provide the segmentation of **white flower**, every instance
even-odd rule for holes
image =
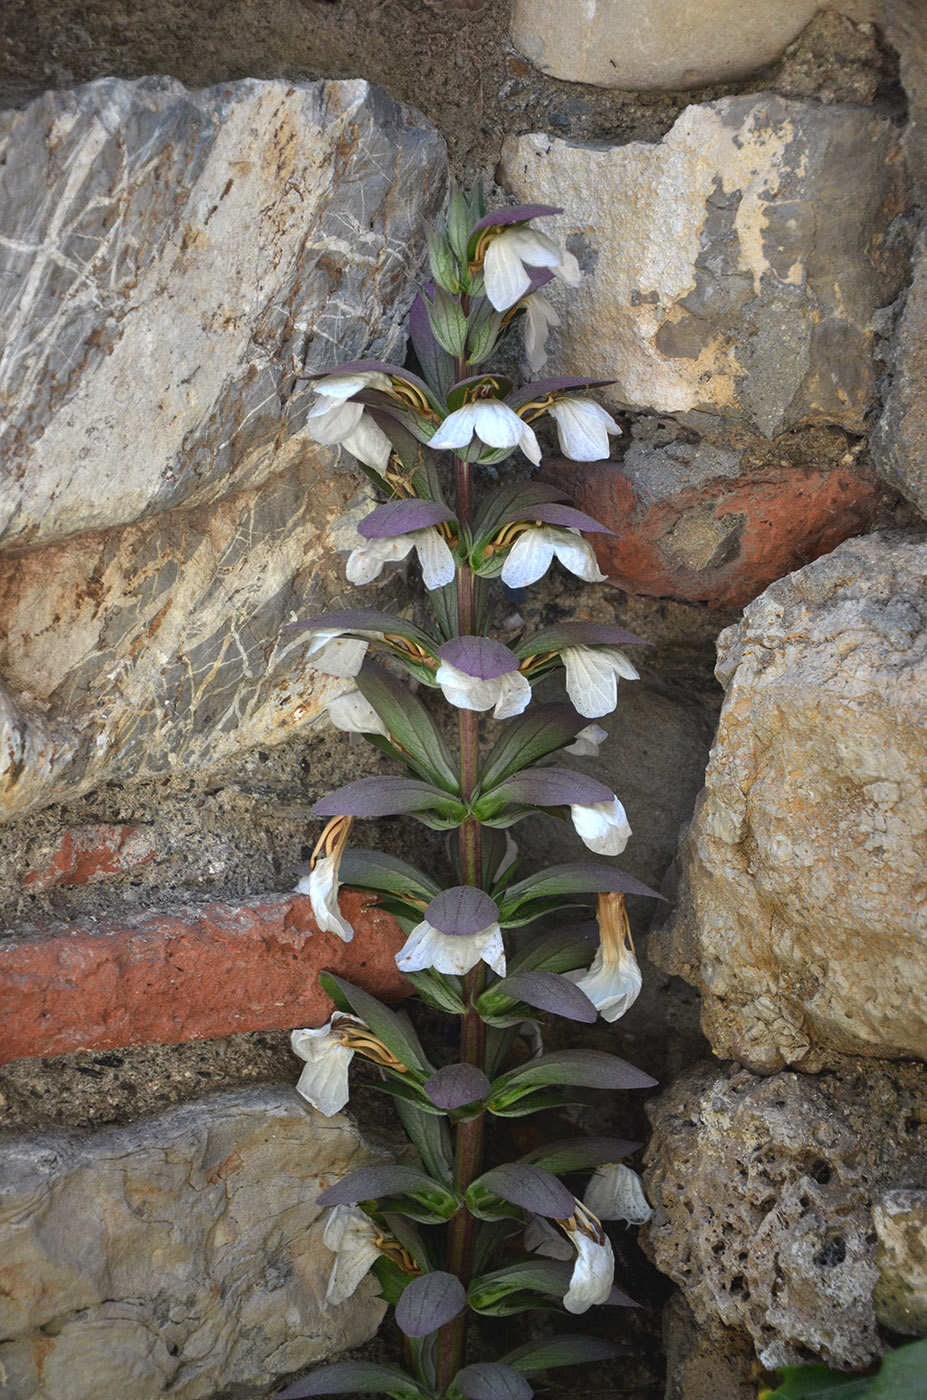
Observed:
[[[624,809],[620,801],[615,797],[610,800],[592,804],[571,804],[571,816],[575,830],[587,848],[599,855],[612,856],[620,854],[625,848],[632,832]]]
[[[564,648],[561,652],[561,659],[565,668],[567,692],[574,707],[580,715],[592,719],[600,717],[613,711],[617,705],[618,677],[638,680],[639,674],[624,652],[616,647],[601,646],[595,647],[578,646]]]
[[[578,732],[572,744],[565,747],[563,751],[579,756],[597,757],[602,743],[607,739],[609,733],[597,724],[593,723],[585,727]]]
[[[603,460],[609,458],[610,450],[607,436],[621,433],[621,429],[609,413],[594,401],[570,396],[557,398],[547,412],[555,419],[561,451],[571,460],[584,461]]]
[[[480,960],[485,961],[499,976],[504,976],[506,967],[504,946],[500,926],[496,921],[483,930],[471,935],[444,934],[423,919],[411,932],[404,946],[396,956],[397,967],[403,972],[413,972],[429,968],[448,974],[462,974],[471,970]]]
[[[379,372],[370,371],[353,374],[330,375],[314,383],[319,398],[307,416],[307,430],[314,439],[324,445],[341,445],[360,460],[380,471],[385,469],[392,449],[388,437],[365,411],[363,403],[352,402],[354,394],[366,388],[391,390],[389,376]]]
[[[348,733],[376,733],[388,738],[389,731],[374,708],[358,690],[350,690],[328,702],[326,708],[332,724],[338,729]]]
[[[516,669],[487,680],[481,680],[466,673],[446,661],[441,661],[435,673],[435,678],[448,702],[459,708],[478,711],[493,709],[494,718],[501,720],[521,714],[530,702],[531,694],[530,681]]]
[[[346,574],[348,581],[356,585],[367,584],[378,577],[385,563],[403,560],[414,547],[417,554],[426,588],[431,590],[445,586],[453,580],[456,572],[453,554],[442,534],[435,527],[427,527],[400,535],[366,540],[351,553],[347,562]]]
[[[486,249],[483,269],[486,295],[496,311],[503,311],[514,305],[530,288],[532,278],[527,268],[548,268],[554,275],[570,285],[578,285],[581,276],[577,259],[571,254],[561,249],[550,237],[530,227],[517,226],[504,228],[491,238]]]
[[[519,446],[532,463],[540,465],[541,451],[533,430],[507,405],[496,399],[481,399],[467,404],[448,415],[428,444],[435,449],[466,449],[475,436],[484,444],[493,449],[511,449]]]
[[[533,374],[538,373],[547,362],[546,343],[550,328],[561,325],[559,316],[542,295],[538,291],[526,297],[522,304],[526,313],[524,332],[525,355],[529,368]]]
[[[567,1311],[574,1314],[583,1313],[593,1306],[605,1303],[611,1291],[614,1275],[614,1256],[611,1244],[599,1225],[598,1234],[586,1233],[586,1229],[579,1227],[571,1231],[567,1225],[567,1232],[576,1246],[577,1255],[569,1288],[563,1298],[563,1304]]]
[[[545,575],[554,557],[571,573],[587,582],[593,583],[605,581],[606,575],[599,571],[592,546],[575,529],[549,525],[539,525],[528,528],[521,533],[509,552],[501,571],[502,582],[513,588],[527,587]]]
[[[331,1117],[345,1106],[349,1098],[348,1068],[355,1052],[333,1034],[337,1023],[348,1018],[336,1011],[328,1025],[317,1028],[294,1030],[291,1035],[291,1045],[294,1053],[307,1062],[296,1087],[299,1094],[326,1117]]]
[[[321,932],[333,932],[345,943],[352,941],[354,934],[353,928],[341,915],[338,900],[338,875],[342,851],[338,850],[331,854],[318,857],[308,875],[301,878],[296,887],[296,892],[309,895],[315,920]]]
[[[347,636],[339,630],[319,629],[310,633],[311,640],[306,652],[306,658],[314,658],[313,665],[315,669],[334,676],[344,678],[356,676],[361,669],[369,644],[367,640]]]
[[[583,1204],[601,1220],[618,1220],[640,1226],[649,1221],[653,1213],[646,1199],[640,1178],[632,1169],[622,1164],[612,1164],[599,1168],[594,1172],[583,1197]]]
[[[577,1200],[574,1215],[568,1220],[556,1222],[568,1239],[562,1241],[548,1221],[538,1217],[530,1217],[524,1234],[525,1247],[545,1257],[565,1259],[576,1257],[570,1283],[562,1301],[568,1312],[578,1314],[606,1301],[611,1291],[614,1273],[614,1257],[611,1245],[595,1215]]]
[[[600,894],[598,899],[597,916],[600,935],[600,944],[590,968],[583,972],[572,972],[566,974],[590,999],[604,1020],[613,1022],[623,1016],[638,997],[642,986],[642,976],[636,958],[623,895],[618,892]]]
[[[359,1207],[352,1205],[340,1205],[332,1208],[323,1233],[323,1243],[335,1256],[325,1295],[327,1302],[334,1307],[352,1296],[381,1253],[375,1242],[381,1237],[377,1227]]]

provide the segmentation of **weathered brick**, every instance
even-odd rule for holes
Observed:
[[[331,1002],[318,985],[318,972],[329,969],[387,1000],[400,999],[408,988],[395,967],[394,954],[404,939],[396,919],[369,903],[370,896],[351,891],[342,894],[342,909],[356,931],[351,944],[316,929],[308,897],[292,894],[261,895],[248,900],[43,926],[20,930],[4,942],[0,971],[0,1063],[19,1058],[56,1055],[81,1049],[99,1050],[152,1042],[172,1044],[238,1032],[322,1024],[331,1012]]]
[[[134,825],[96,824],[64,829],[54,850],[28,872],[22,881],[24,888],[42,890],[55,886],[74,886],[95,883],[151,861],[158,852],[148,827]]]

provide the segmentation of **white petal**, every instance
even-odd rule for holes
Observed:
[[[578,1231],[570,1233],[577,1250],[577,1257],[569,1288],[563,1299],[565,1309],[574,1314],[583,1313],[592,1306],[604,1303],[608,1297],[612,1286],[614,1274],[614,1256],[610,1242],[606,1239],[600,1244]]]
[[[606,576],[598,568],[594,551],[590,543],[576,532],[571,529],[551,527],[546,527],[550,532],[549,537],[553,551],[560,563],[570,572],[587,582],[605,582]]]
[[[486,295],[496,311],[503,311],[514,305],[529,289],[532,280],[524,265],[555,269],[562,264],[565,255],[549,237],[535,229],[524,227],[506,228],[491,239],[485,255],[483,272]]]
[[[594,401],[570,397],[565,397],[556,401],[548,411],[556,421],[560,448],[569,459],[580,461],[604,460],[609,457],[608,435],[620,433],[620,428],[613,418]]]
[[[478,933],[468,936],[457,936],[444,934],[423,920],[410,933],[405,945],[395,957],[399,971],[411,972],[432,968],[442,973],[461,974],[468,972],[481,960],[485,961],[501,976],[505,976],[505,957],[503,939],[497,923]]]
[[[589,719],[600,717],[613,711],[617,704],[617,678],[639,679],[639,674],[622,651],[613,647],[567,647],[560,654],[565,668],[567,692],[578,713]]]
[[[354,585],[368,584],[378,577],[385,563],[402,561],[411,550],[414,542],[410,534],[366,541],[363,545],[352,551],[346,565],[346,579]]]
[[[500,720],[519,715],[526,709],[531,699],[531,686],[526,677],[516,670],[498,677],[495,683],[498,687],[498,696],[493,711],[494,718]]]
[[[354,1051],[333,1040],[331,1034],[333,1023],[341,1017],[337,1014],[328,1026],[312,1029],[294,1030],[291,1035],[291,1046],[295,1053],[307,1063],[296,1086],[297,1092],[326,1117],[332,1117],[347,1104],[349,1097],[348,1070]]]
[[[338,873],[339,857],[333,855],[320,858],[308,875],[301,878],[295,892],[309,894],[315,919],[321,931],[335,933],[344,943],[353,940],[353,928],[341,915],[338,903]]]
[[[440,449],[464,448],[470,444],[476,428],[476,404],[467,404],[446,417],[436,432],[429,441],[429,446]]]
[[[342,442],[347,434],[357,427],[364,413],[364,405],[354,402],[340,402],[332,403],[325,399],[320,399],[307,415],[307,428],[313,438],[324,445],[334,445]]]
[[[540,579],[547,571],[554,556],[554,551],[544,528],[530,528],[519,536],[509,552],[501,571],[501,578],[506,585],[513,588],[526,587]]]
[[[341,636],[335,636],[324,643],[321,648],[311,647],[307,655],[312,657],[312,668],[324,673],[341,678],[355,677],[360,670],[368,647],[367,640]]]
[[[608,732],[594,722],[578,732],[572,744],[565,747],[563,752],[581,756],[598,756],[601,745],[608,737]]]
[[[387,465],[393,447],[386,434],[365,411],[354,429],[344,435],[341,441],[343,448],[359,460],[381,472]]]
[[[355,373],[341,374],[332,374],[314,382],[313,387],[317,393],[323,396],[343,400],[349,399],[361,390],[371,388],[390,392],[392,387],[389,376],[379,371],[360,371]]]
[[[624,808],[616,797],[609,801],[595,804],[571,804],[571,815],[574,827],[587,848],[600,855],[613,856],[620,854],[625,848],[632,833]]]
[[[568,975],[593,1003],[604,1020],[611,1023],[623,1016],[636,1000],[642,988],[642,976],[634,952],[623,946],[617,960],[605,961],[601,945],[589,969],[578,975],[574,973]]]
[[[335,1206],[331,1211],[323,1233],[323,1244],[336,1255],[326,1291],[326,1301],[332,1305],[338,1305],[353,1294],[380,1254],[375,1242],[377,1231],[371,1220],[357,1206]]]
[[[562,250],[560,262],[552,268],[555,276],[570,286],[578,286],[583,276],[578,261],[574,255],[566,250]]]
[[[435,678],[448,702],[458,708],[479,711],[491,709],[497,702],[500,694],[498,679],[482,680],[473,677],[446,661],[442,661],[436,670]]]
[[[452,582],[456,573],[454,557],[445,539],[437,529],[430,527],[410,533],[410,537],[414,544],[422,571],[423,582],[428,590],[440,588]]]
[[[583,1198],[583,1204],[601,1220],[618,1220],[641,1226],[650,1219],[653,1213],[646,1199],[640,1178],[632,1169],[622,1164],[614,1164],[597,1169],[593,1174]]]
[[[331,722],[338,729],[348,733],[377,733],[389,738],[389,731],[373,707],[358,690],[352,690],[329,701],[326,707]]]
[[[538,373],[547,362],[546,345],[549,329],[561,325],[560,316],[539,292],[526,297],[523,304],[526,312],[524,331],[525,356],[531,373]]]

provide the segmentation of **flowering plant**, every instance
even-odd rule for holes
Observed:
[[[625,895],[654,893],[604,860],[582,859],[516,879],[507,829],[537,810],[569,819],[583,844],[597,856],[618,856],[632,833],[622,804],[608,786],[552,759],[558,752],[594,754],[605,732],[590,722],[615,709],[619,679],[638,676],[624,649],[642,640],[613,625],[576,621],[544,629],[510,647],[488,636],[494,580],[520,589],[540,579],[554,559],[586,582],[603,579],[584,533],[608,532],[551,486],[533,481],[491,486],[475,501],[474,474],[519,450],[535,465],[542,455],[533,424],[549,415],[564,453],[575,460],[606,459],[618,424],[584,393],[598,381],[558,377],[518,387],[508,377],[482,368],[514,321],[523,322],[529,367],[542,368],[547,328],[558,321],[539,291],[553,276],[575,285],[580,268],[533,222],[560,211],[528,205],[486,215],[480,193],[453,192],[446,221],[429,241],[431,281],[422,287],[410,313],[410,334],[422,376],[392,364],[363,360],[310,376],[318,396],[307,423],[316,440],[350,450],[383,498],[361,524],[346,576],[359,585],[415,552],[430,605],[430,627],[366,608],[334,612],[300,623],[315,668],[355,683],[328,707],[334,724],[364,736],[400,765],[401,773],[355,781],[317,802],[313,813],[327,819],[304,882],[319,926],[348,942],[354,935],[337,902],[340,884],[370,891],[397,918],[407,935],[396,961],[423,1002],[460,1020],[458,1061],[432,1064],[407,1016],[329,973],[320,979],[336,1006],[329,1025],[293,1032],[293,1049],[305,1061],[298,1092],[326,1116],[345,1107],[354,1054],[378,1066],[420,1163],[363,1168],[322,1193],[319,1204],[330,1209],[323,1240],[335,1256],[327,1298],[337,1305],[372,1267],[406,1341],[407,1370],[362,1361],[330,1364],[284,1391],[288,1400],[317,1395],[379,1393],[405,1400],[521,1400],[532,1395],[531,1373],[610,1356],[614,1350],[597,1338],[570,1334],[515,1348],[497,1360],[466,1363],[466,1318],[543,1307],[582,1313],[595,1304],[631,1304],[613,1283],[614,1257],[602,1220],[644,1221],[650,1214],[638,1177],[623,1161],[637,1145],[613,1138],[579,1138],[550,1143],[518,1160],[486,1168],[482,1150],[487,1117],[520,1117],[569,1102],[566,1086],[626,1089],[650,1086],[652,1078],[601,1050],[545,1052],[536,1018],[540,1011],[587,1023],[620,1017],[642,985],[624,906]],[[348,846],[353,820],[403,813],[450,834],[455,883],[446,887],[406,860]],[[510,931],[596,897],[598,938],[575,928],[512,937]],[[403,677],[442,694],[458,713],[456,755]],[[569,704],[532,704],[534,684],[562,666]],[[507,722],[481,762],[479,714]],[[582,1200],[559,1177],[593,1172]],[[453,452],[453,491],[446,488],[439,452]]]

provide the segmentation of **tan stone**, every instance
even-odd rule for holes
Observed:
[[[511,28],[513,42],[535,66],[557,78],[606,87],[632,90],[693,88],[743,77],[763,67],[781,53],[822,8],[818,0],[777,0],[771,5],[757,6],[754,0],[616,0],[573,0],[567,22],[561,0],[515,0]],[[881,17],[881,0],[835,0],[834,8],[854,20],[871,21]]]
[[[716,1053],[767,1073],[791,1063],[813,1071],[839,1054],[927,1058],[927,612],[927,545],[920,539],[875,535],[850,542],[768,588],[720,638],[718,675],[728,690],[701,797],[681,854],[685,883],[679,912],[652,943],[654,960],[700,987],[704,1029]]]
[[[903,1335],[927,1336],[927,1190],[897,1189],[886,1192],[873,1206],[873,1220],[878,1238],[876,1259],[880,1274],[873,1297],[877,1315],[882,1324]]]
[[[551,343],[550,374],[580,374],[614,382],[600,393],[618,407],[675,414],[695,411],[750,424],[767,437],[810,423],[834,423],[861,434],[874,403],[877,374],[875,312],[896,298],[907,276],[904,241],[890,240],[891,225],[906,206],[907,192],[897,132],[888,119],[863,107],[818,105],[759,93],[688,107],[661,142],[585,146],[537,133],[510,139],[504,146],[500,178],[518,201],[559,205],[566,212],[545,222],[545,229],[575,252],[585,275],[578,289],[554,286],[549,293],[565,324]]]
[[[314,1201],[326,1184],[379,1157],[344,1116],[325,1119],[303,1105],[293,1090],[262,1087],[228,1092],[165,1112],[150,1120],[84,1137],[55,1134],[5,1136],[0,1203],[0,1373],[10,1396],[41,1400],[145,1400],[169,1391],[180,1400],[206,1400],[220,1390],[255,1397],[284,1376],[372,1335],[382,1314],[375,1278],[364,1282],[353,1298],[333,1309],[323,1301],[332,1258],[320,1240],[325,1219]]]

